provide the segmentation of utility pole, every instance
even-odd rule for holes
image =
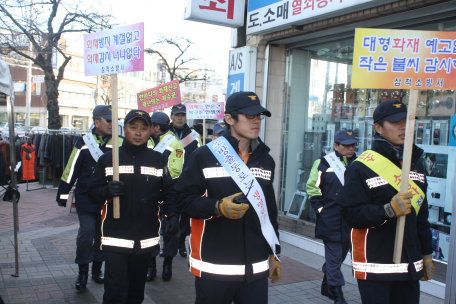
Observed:
[[[26,97],[26,115],[25,126],[30,126],[30,113],[32,90],[32,60],[28,60],[27,68]],[[32,22],[33,4],[33,0],[31,0],[30,11],[30,32],[32,35]],[[33,49],[32,44],[29,40],[29,56],[32,56]]]

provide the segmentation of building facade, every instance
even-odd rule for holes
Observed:
[[[374,89],[370,88],[351,89],[351,81],[355,28],[376,28],[433,31],[456,31],[456,1],[420,0],[396,1],[301,1],[297,0],[275,1],[264,1],[250,0],[247,15],[247,46],[257,47],[257,61],[255,90],[264,104],[273,114],[272,118],[265,120],[264,137],[276,162],[275,186],[280,212],[279,220],[282,239],[310,251],[324,255],[324,245],[314,238],[316,216],[310,205],[305,186],[312,166],[315,160],[333,150],[334,132],[343,129],[353,129],[360,143],[356,148],[357,156],[371,147],[373,132],[372,113],[380,102],[388,100],[399,100],[408,104],[409,90]],[[429,220],[432,226],[435,268],[434,280],[421,283],[422,290],[441,298],[456,299],[455,290],[447,287],[456,285],[455,246],[455,227],[451,225],[452,210],[455,203],[453,194],[456,156],[456,147],[451,146],[449,139],[453,131],[450,121],[456,115],[455,90],[438,90],[430,91],[422,89],[420,93],[414,143],[424,149],[423,164],[429,170],[428,182],[430,186],[427,195],[430,206]]]

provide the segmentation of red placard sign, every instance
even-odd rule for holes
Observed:
[[[138,108],[145,111],[149,113],[176,105],[181,103],[181,100],[179,84],[179,80],[175,80],[156,87],[138,93],[137,96]]]

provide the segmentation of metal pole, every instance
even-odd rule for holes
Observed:
[[[11,186],[13,190],[17,190],[15,169],[16,165],[15,137],[14,128],[14,110],[13,106],[14,96],[12,101],[10,96],[6,96],[7,104],[7,109],[9,126],[10,146],[10,152],[11,174]],[[15,259],[15,267],[16,273],[11,276],[17,277],[19,276],[18,247],[18,207],[16,201],[16,195],[14,191],[13,192],[12,198],[13,200],[13,205],[14,227],[14,237]]]
[[[27,68],[26,97],[26,115],[25,126],[30,126],[30,113],[32,90],[32,60],[28,60]],[[32,33],[32,20],[33,4],[33,0],[31,0],[30,11],[30,33]],[[31,44],[33,43],[29,42],[29,56],[32,56],[33,49]]]

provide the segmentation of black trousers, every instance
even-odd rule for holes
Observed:
[[[204,279],[199,277],[195,277],[196,299],[195,304],[230,304],[234,301],[235,304],[268,304],[268,283],[267,278],[260,279],[249,283],[245,282],[233,282],[219,281]]]
[[[325,262],[322,268],[323,273],[327,276],[328,285],[335,286],[345,286],[345,281],[343,275],[341,271],[341,266],[347,255],[348,251],[350,247],[350,242],[342,242],[324,241],[325,249]]]
[[[420,285],[419,281],[385,281],[363,280],[358,280],[358,286],[363,304],[418,304],[420,297]]]
[[[88,264],[94,261],[100,262],[104,261],[104,253],[100,250],[101,242],[101,213],[91,212],[78,211],[78,216],[80,225],[76,241],[76,246],[77,244],[75,263],[80,264]]]
[[[144,294],[147,271],[150,264],[151,254],[149,253],[141,255],[112,252],[106,251],[105,254],[106,259],[105,268],[104,286],[105,290],[103,298],[103,304],[112,303],[126,303],[131,304],[142,303],[144,299]]]

